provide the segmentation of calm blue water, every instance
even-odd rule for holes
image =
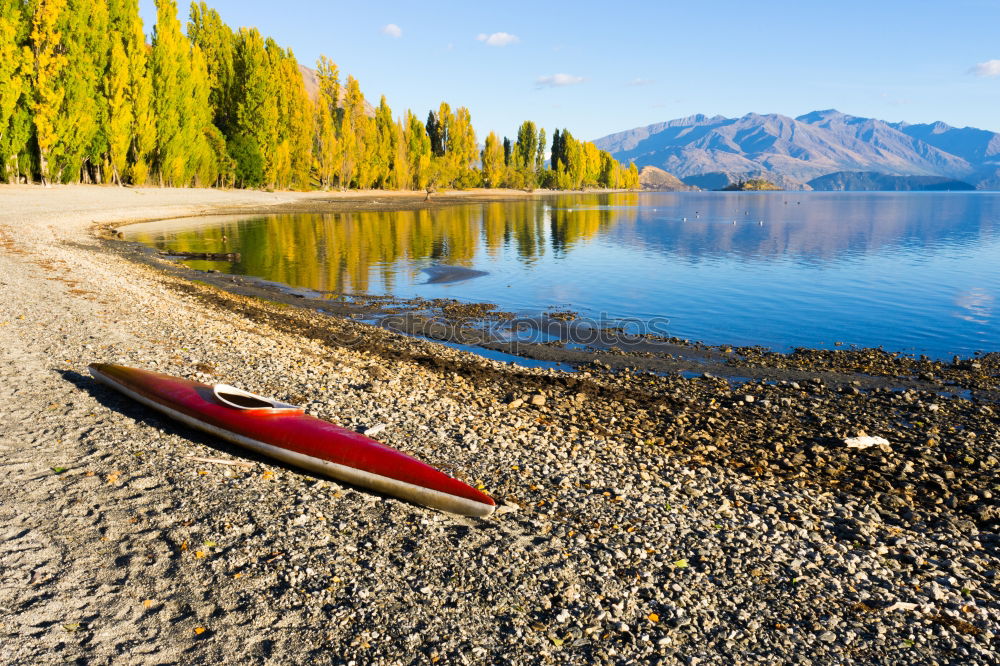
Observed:
[[[715,343],[764,345],[782,351],[796,346],[831,347],[839,343],[942,357],[1000,350],[1000,193],[651,193],[616,195],[567,195],[537,201],[467,205],[421,213],[393,213],[253,218],[215,223],[204,218],[157,231],[145,225],[131,228],[129,236],[155,246],[204,250],[239,249],[244,255],[240,263],[210,266],[238,273],[248,273],[314,289],[488,301],[519,313],[568,308],[596,318],[668,318],[668,334]],[[485,276],[447,284],[427,284],[422,268],[437,264],[458,265],[490,272]],[[220,229],[228,235],[220,246]]]

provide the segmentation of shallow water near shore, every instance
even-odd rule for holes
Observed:
[[[1000,349],[1000,193],[773,193],[635,193],[570,195],[489,203],[471,203],[411,211],[192,218],[124,227],[125,237],[168,252],[240,252],[238,261],[189,261],[190,267],[254,276],[339,297],[357,294],[389,294],[401,298],[445,298],[497,304],[501,310],[522,313],[571,310],[601,322],[713,343],[761,345],[781,351],[800,346],[822,348],[853,345],[942,358]]]

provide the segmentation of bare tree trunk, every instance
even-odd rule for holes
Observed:
[[[48,163],[47,155],[42,151],[39,152],[40,176],[41,185],[46,188],[51,186],[47,179]]]

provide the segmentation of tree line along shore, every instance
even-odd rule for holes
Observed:
[[[368,105],[354,76],[341,83],[339,69],[331,59],[321,55],[314,72],[301,68],[292,51],[252,28],[231,29],[206,3],[192,3],[186,32],[182,30],[175,0],[156,0],[157,20],[148,44],[136,0],[0,0],[0,178],[6,182],[101,183],[291,189],[414,189],[486,187],[576,189],[588,187],[630,189],[640,186],[635,165],[624,166],[592,143],[576,140],[568,130],[554,130],[550,146],[545,130],[526,120],[511,139],[490,132],[480,148],[468,108],[442,104],[428,113],[426,122],[409,110],[396,118],[383,96],[375,109]]]

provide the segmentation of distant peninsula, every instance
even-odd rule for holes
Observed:
[[[762,178],[752,178],[754,179],[742,180],[724,187],[721,191],[780,191],[782,188]]]

